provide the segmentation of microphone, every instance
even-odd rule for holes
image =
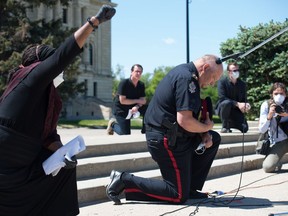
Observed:
[[[220,64],[225,61],[232,58],[236,60],[238,58],[240,58],[238,57],[244,53],[242,52],[238,52],[240,53],[236,53],[223,57],[224,58],[219,58],[216,60],[216,64]]]

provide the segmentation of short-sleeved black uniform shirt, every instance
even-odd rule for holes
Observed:
[[[117,95],[116,95],[114,103],[114,110],[113,108],[114,115],[123,116],[121,117],[126,117],[128,113],[129,109],[130,109],[137,104],[126,105],[122,104],[121,104],[119,99],[119,95],[123,95],[126,96],[127,99],[138,99],[141,97],[145,97],[145,86],[143,82],[139,81],[138,82],[136,87],[135,87],[130,78],[129,78],[121,81],[118,87]]]
[[[163,127],[162,124],[163,119],[167,119],[171,122],[175,122],[177,117],[177,111],[192,111],[194,117],[197,118],[198,117],[201,106],[200,89],[198,81],[198,72],[194,64],[191,62],[187,64],[182,64],[177,66],[170,71],[161,81],[156,89],[155,93],[150,103],[146,112],[145,119],[145,124],[158,127]]]

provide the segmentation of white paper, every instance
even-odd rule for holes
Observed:
[[[128,114],[126,117],[126,119],[137,118],[139,118],[140,114],[140,113],[138,110],[137,112],[133,114],[132,111],[132,109],[129,109]]]
[[[65,166],[65,157],[69,159],[70,158],[85,150],[86,148],[85,143],[83,137],[79,135],[64,145],[43,162],[42,166],[46,174],[47,175],[51,174],[55,177],[57,175],[61,168]]]
[[[126,117],[126,119],[131,119],[132,115],[132,111],[133,110],[129,109],[128,114]]]
[[[64,75],[62,71],[53,81],[55,88],[57,88],[63,81],[64,83],[64,80],[63,75]]]

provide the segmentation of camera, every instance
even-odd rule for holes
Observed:
[[[280,105],[276,105],[275,110],[276,113],[279,114],[284,113],[288,113],[288,103],[286,99],[283,103],[283,104]]]

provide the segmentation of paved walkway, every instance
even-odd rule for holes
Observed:
[[[132,135],[138,135],[145,138],[145,134],[141,134],[141,130],[139,129],[132,129],[131,132],[131,136],[128,135],[120,136],[114,132],[114,136],[108,135],[106,129],[100,129],[80,128],[58,128],[58,132],[61,136],[61,138],[63,142],[64,143],[68,141],[74,137],[78,135],[82,135],[89,146],[89,144],[93,144],[89,141],[96,140],[102,140],[100,141],[107,140],[107,141],[111,140],[113,141],[119,139],[131,139],[131,137],[136,137]],[[253,132],[255,132],[257,124],[257,123],[258,122],[254,121],[252,122],[248,122],[249,124],[249,129],[248,133]],[[238,135],[242,133],[240,131],[236,129],[232,129],[232,135]],[[212,129],[218,132],[220,132],[221,126],[216,126]]]
[[[218,198],[211,198],[204,200],[190,200],[186,203],[182,205],[173,205],[138,202],[126,201],[125,199],[121,199],[122,205],[114,205],[113,202],[107,202],[86,206],[80,207],[80,216],[149,216],[188,216],[193,215],[206,216],[210,215],[217,216],[232,216],[236,215],[243,216],[267,216],[272,213],[276,216],[280,213],[287,213],[282,215],[288,215],[288,164],[284,164],[281,172],[270,174],[264,173],[261,169],[247,172],[244,172],[242,176],[239,174],[221,178],[206,181],[203,190],[205,192],[213,192],[217,190],[227,193]]]
[[[231,216],[235,215],[248,216],[267,216],[272,213],[275,215],[288,215],[288,164],[284,164],[281,172],[270,174],[264,173],[261,169],[247,172],[244,172],[242,176],[239,169],[239,174],[206,181],[203,190],[205,192],[221,191],[226,193],[222,198],[212,198],[205,200],[190,200],[186,203],[182,205],[173,205],[137,202],[133,202],[122,199],[122,205],[115,205],[111,202],[95,203],[88,206],[82,206],[80,209],[80,216],[127,216],[131,215],[136,216],[174,216],[178,215],[191,216],[194,211],[195,215],[203,216],[212,215]],[[132,130],[132,135],[140,135],[138,136],[108,136],[105,129],[87,129],[83,128],[69,129],[60,129],[59,127],[58,131],[61,136],[64,143],[67,141],[80,134],[84,137],[86,144],[92,144],[96,142],[107,142],[115,140],[133,139],[140,137],[139,139],[143,139],[144,135],[140,133],[140,130]],[[240,133],[236,131],[232,133]]]

